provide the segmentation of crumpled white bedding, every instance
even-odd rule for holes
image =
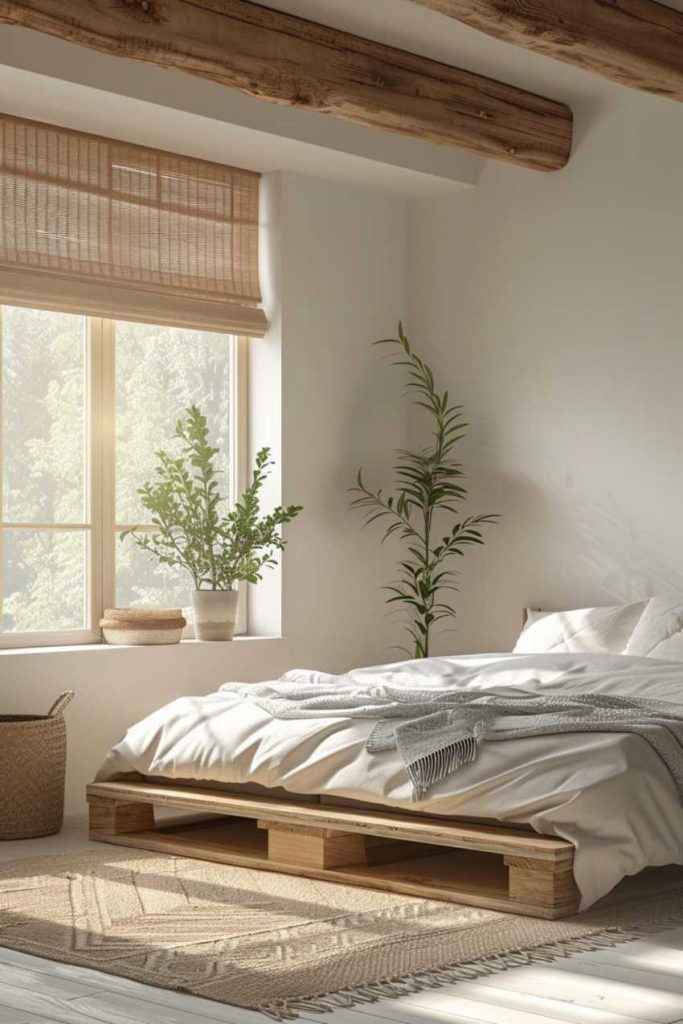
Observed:
[[[99,781],[133,770],[147,775],[225,783],[255,783],[292,792],[366,801],[402,809],[456,817],[481,818],[528,825],[540,833],[564,837],[576,846],[575,875],[585,909],[620,880],[647,867],[683,862],[683,803],[663,761],[642,737],[624,733],[567,733],[484,744],[476,761],[459,769],[432,788],[428,797],[417,804],[411,800],[412,787],[396,750],[371,755],[365,746],[374,721],[361,719],[275,719],[248,699],[248,684],[228,684],[206,697],[179,698],[133,726],[108,755],[98,773]],[[515,687],[526,693],[587,692],[641,696],[683,703],[683,664],[646,658],[596,654],[506,654],[436,658],[361,669],[340,676],[297,670],[286,674],[278,684],[284,688],[319,681],[345,687],[386,683],[495,691]]]

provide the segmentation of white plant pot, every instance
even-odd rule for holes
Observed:
[[[224,641],[233,639],[237,616],[238,590],[222,591],[198,590],[192,592],[192,601],[194,613],[194,622],[195,638],[204,641]]]

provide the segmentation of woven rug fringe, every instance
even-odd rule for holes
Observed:
[[[613,928],[585,936],[513,951],[493,957],[428,971],[419,971],[407,976],[363,985],[309,998],[271,1001],[260,1005],[259,1011],[277,1021],[297,1020],[302,1013],[327,1013],[339,1009],[377,1002],[382,999],[397,998],[424,991],[492,975],[512,968],[540,963],[549,963],[581,953],[596,951],[644,938],[677,926],[683,923],[683,914],[673,914],[660,918],[655,926],[632,929]]]

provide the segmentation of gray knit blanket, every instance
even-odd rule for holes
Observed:
[[[272,716],[282,719],[331,718],[360,718],[377,720],[366,745],[370,753],[397,749],[413,786],[413,800],[423,800],[431,786],[476,759],[481,743],[569,732],[610,732],[633,733],[645,739],[661,757],[683,796],[683,705],[669,701],[588,693],[566,696],[540,696],[519,692],[504,696],[477,691],[460,691],[397,687],[389,685],[336,690],[323,684],[282,689],[267,684],[244,688],[243,694]]]

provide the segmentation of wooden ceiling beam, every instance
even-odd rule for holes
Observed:
[[[630,87],[683,101],[683,13],[651,0],[412,0],[417,4],[445,14],[495,37],[578,66]]]
[[[437,144],[460,146],[484,155],[542,170],[555,170],[565,166],[571,150],[572,113],[565,105],[472,73],[243,0],[0,0],[0,22],[26,27],[108,53],[198,75],[271,102],[327,113],[353,122]]]

